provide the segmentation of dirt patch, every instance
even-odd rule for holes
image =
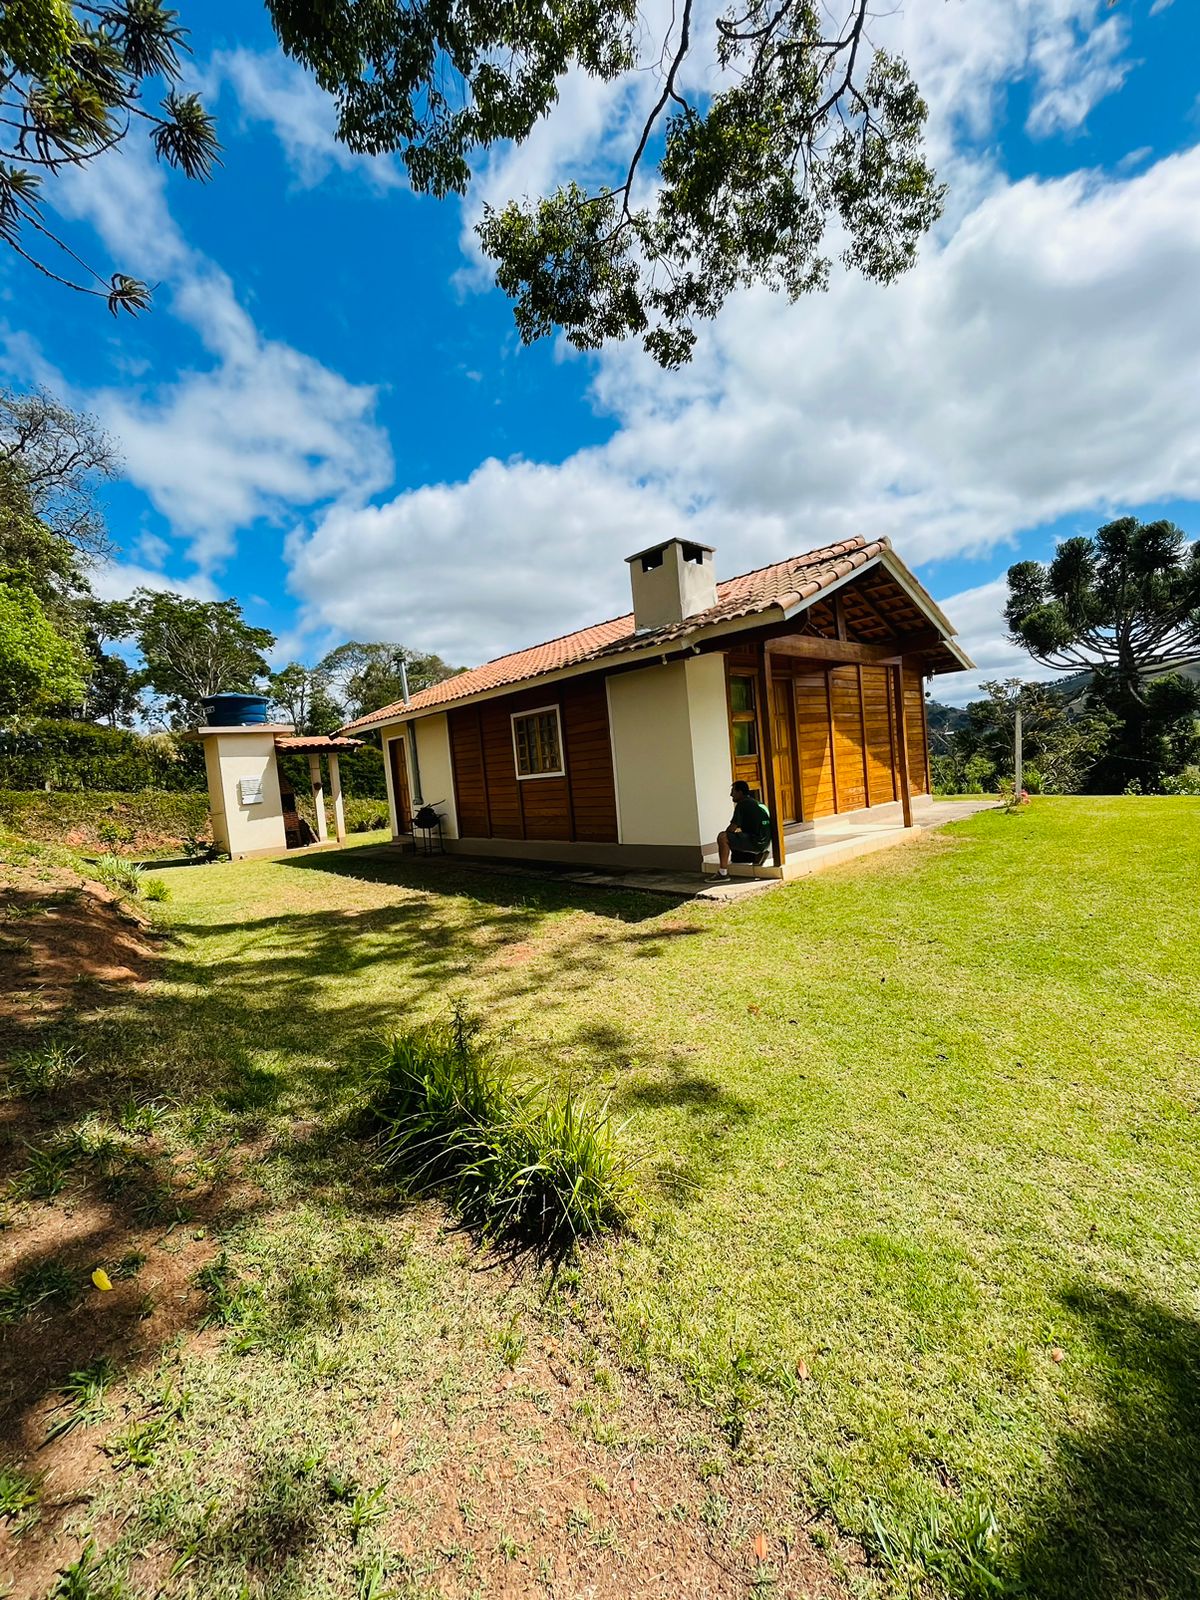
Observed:
[[[155,948],[146,920],[103,887],[62,868],[26,869],[6,865],[0,868],[0,1051],[12,1046],[25,1030],[54,1021],[78,1003],[81,988],[91,988],[90,1000],[101,998],[95,993],[147,980],[154,964]]]

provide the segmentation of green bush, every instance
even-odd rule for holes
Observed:
[[[57,790],[131,793],[146,790],[192,792],[206,787],[203,751],[199,743],[184,743],[170,735],[145,735],[102,727],[89,723],[44,718],[27,721],[19,730],[0,731],[0,790]]]
[[[555,1096],[545,1085],[517,1083],[511,1071],[481,1039],[475,1027],[457,1013],[452,1020],[413,1029],[392,1037],[381,1048],[372,1100],[383,1168],[402,1177],[410,1191],[444,1190],[465,1222],[490,1237],[504,1237],[556,1248],[620,1225],[629,1214],[628,1164],[619,1153],[606,1110],[597,1112],[573,1092]]]
[[[95,850],[124,855],[184,849],[186,841],[204,837],[210,833],[207,795],[150,791],[134,794],[104,792],[64,793],[0,791],[0,822],[15,833],[32,840],[88,851]]]
[[[1163,777],[1160,784],[1160,790],[1163,795],[1184,796],[1200,796],[1200,765],[1188,765],[1176,774]]]
[[[347,798],[344,803],[347,832],[364,832],[390,827],[390,818],[386,799],[373,799]]]

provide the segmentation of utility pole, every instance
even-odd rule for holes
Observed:
[[[1014,797],[1020,796],[1023,786],[1023,738],[1022,711],[1018,700],[1015,711],[1014,730]]]

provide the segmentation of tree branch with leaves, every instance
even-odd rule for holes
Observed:
[[[940,214],[944,194],[922,152],[926,108],[904,60],[870,46],[868,0],[852,0],[839,26],[816,0],[747,0],[702,30],[693,0],[681,0],[656,51],[638,49],[638,10],[631,0],[540,0],[517,7],[503,0],[266,0],[281,42],[339,102],[338,137],[356,152],[400,152],[415,190],[440,196],[468,189],[476,152],[507,140],[519,145],[554,108],[564,76],[574,70],[608,83],[637,68],[657,80],[649,111],[632,133],[622,181],[610,185],[567,181],[546,197],[520,198],[486,212],[477,230],[526,343],[559,329],[580,350],[594,350],[611,338],[638,336],[659,363],[672,368],[691,358],[697,322],[713,317],[735,289],[761,282],[793,299],[826,284],[831,264],[825,233],[839,230],[841,260],[873,281],[889,282],[913,263],[920,239]],[[702,94],[686,87],[715,76],[720,87]]]
[[[213,122],[197,96],[177,88],[187,39],[176,13],[157,0],[124,0],[112,5],[69,4],[67,0],[6,0],[0,8],[0,241],[49,279],[78,292],[103,299],[112,313],[141,311],[150,303],[151,290],[145,283],[119,270],[106,276],[83,259],[48,223],[42,202],[42,183],[68,167],[83,167],[122,143],[136,129],[145,132],[157,157],[191,178],[206,179],[217,161],[219,149]],[[166,89],[155,110],[145,103],[145,90],[157,79]]]

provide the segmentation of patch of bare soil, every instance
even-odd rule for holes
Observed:
[[[6,865],[0,868],[0,1050],[25,1030],[54,1020],[77,1001],[82,984],[103,991],[147,979],[154,959],[153,943],[144,919],[100,885],[62,868],[32,870]]]
[[[391,1435],[394,1482],[419,1515],[402,1510],[385,1523],[385,1541],[450,1600],[486,1594],[492,1600],[545,1596],[563,1600],[725,1600],[760,1593],[816,1600],[844,1600],[849,1590],[828,1556],[829,1529],[807,1514],[784,1475],[762,1460],[735,1458],[708,1418],[656,1394],[639,1374],[620,1373],[618,1397],[597,1383],[594,1353],[568,1335],[529,1346],[513,1371],[490,1377],[466,1403],[428,1406],[419,1433],[437,1444],[435,1464],[422,1468],[421,1449],[414,1449],[413,1416],[389,1423],[386,1414],[364,1419],[364,1427]],[[861,1563],[861,1553],[844,1547],[837,1552],[843,1568]]]

